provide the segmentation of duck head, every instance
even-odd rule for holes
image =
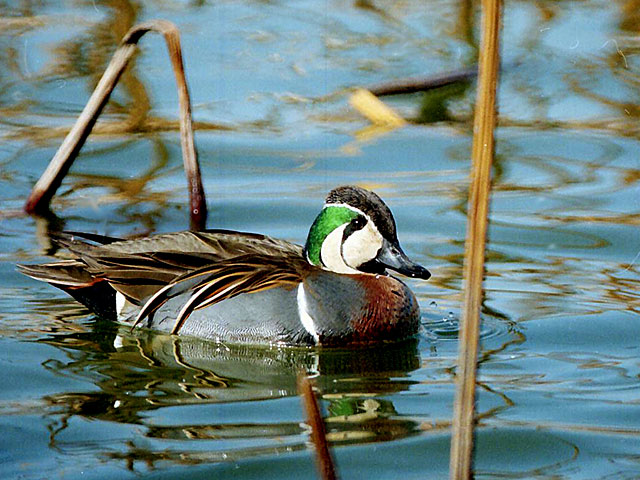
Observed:
[[[338,273],[347,274],[367,273],[386,274],[387,268],[412,278],[428,279],[431,275],[428,270],[409,259],[398,243],[395,221],[389,208],[375,193],[355,186],[341,186],[331,191],[326,198],[324,207],[311,226],[304,250],[305,257],[310,264]]]

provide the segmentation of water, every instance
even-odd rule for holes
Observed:
[[[300,365],[314,373],[338,468],[343,478],[447,478],[460,297],[474,86],[465,84],[431,100],[418,95],[386,99],[397,112],[424,121],[362,142],[356,133],[368,123],[349,108],[345,87],[468,67],[475,57],[477,22],[464,2],[345,3],[165,2],[41,2],[7,2],[0,6],[0,112],[0,206],[0,370],[0,475],[4,478],[125,478],[145,474],[152,478],[314,478],[315,470],[294,378]],[[640,84],[637,2],[506,2],[498,138],[484,302],[479,386],[476,473],[477,478],[637,478],[640,474],[637,440],[640,429],[640,314],[639,276]],[[420,299],[424,327],[417,340],[382,349],[329,352],[287,348],[251,348],[136,332],[96,319],[60,291],[17,274],[14,263],[45,261],[50,250],[45,221],[20,214],[21,205],[87,98],[119,38],[132,24],[151,18],[169,18],[180,27],[198,131],[196,135],[210,207],[209,226],[260,232],[302,243],[328,189],[352,182],[375,189],[393,209],[404,250],[434,273],[428,282],[407,280]],[[177,98],[161,38],[149,36],[98,126],[53,203],[60,227],[122,237],[187,228],[187,198],[176,126]]]

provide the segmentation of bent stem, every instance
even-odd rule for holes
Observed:
[[[472,150],[472,173],[469,202],[467,240],[465,250],[464,276],[465,281],[463,314],[460,329],[458,365],[456,374],[457,384],[454,409],[450,464],[450,479],[471,479],[476,375],[479,337],[480,311],[482,302],[486,236],[488,219],[491,165],[494,153],[494,132],[496,121],[496,90],[499,66],[500,0],[482,0],[482,46],[480,53],[478,90],[474,123],[474,136]]]
[[[150,31],[158,32],[164,36],[176,80],[179,101],[181,142],[184,166],[189,188],[190,206],[190,223],[192,231],[205,229],[207,213],[206,202],[194,139],[189,92],[185,76],[178,28],[173,23],[163,20],[151,20],[133,27],[125,36],[115,53],[82,112],[31,192],[24,206],[24,211],[30,214],[47,212],[52,198],[59,187],[90,133],[124,70],[135,53],[137,43],[144,34]]]

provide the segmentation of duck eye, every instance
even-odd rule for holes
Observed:
[[[353,233],[363,229],[367,223],[367,219],[360,215],[350,221],[346,226],[344,230],[343,237],[343,242]]]
[[[357,216],[352,222],[353,231],[354,230],[358,230],[364,227],[366,223],[366,219],[361,216]]]

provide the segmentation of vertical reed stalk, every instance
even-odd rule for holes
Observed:
[[[172,23],[162,20],[150,20],[134,27],[126,34],[82,112],[33,189],[24,206],[25,211],[30,214],[47,211],[51,200],[84,144],[124,70],[136,51],[136,44],[143,35],[149,31],[155,31],[164,35],[176,79],[180,109],[180,125],[183,159],[189,187],[190,203],[190,221],[192,229],[199,230],[205,227],[207,214],[206,203],[194,140],[189,93],[184,72],[178,28]]]
[[[468,226],[465,250],[464,276],[465,280],[464,303],[460,329],[458,366],[456,373],[457,385],[454,409],[450,464],[450,478],[458,480],[471,478],[475,403],[475,389],[479,338],[480,310],[482,301],[486,235],[488,218],[491,165],[494,153],[494,130],[496,122],[496,92],[499,64],[500,0],[482,0],[482,36],[479,63],[478,91],[475,111],[471,182],[468,215]]]

